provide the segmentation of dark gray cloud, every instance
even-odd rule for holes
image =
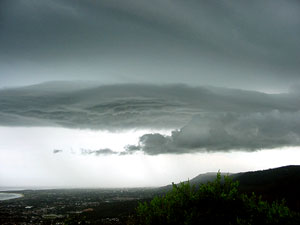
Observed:
[[[54,154],[62,153],[63,151],[64,150],[54,149],[53,151],[53,155]]]
[[[97,156],[106,155],[112,155],[117,154],[119,153],[107,148],[103,149],[95,150],[81,149],[81,154],[84,155],[93,155]]]
[[[241,150],[252,151],[271,148],[275,148],[287,146],[300,146],[300,111],[294,112],[281,112],[275,109],[274,111],[262,113],[206,113],[196,116],[185,126],[179,130],[174,130],[171,136],[165,136],[157,133],[151,134],[146,134],[140,137],[138,145],[134,145],[126,146],[125,153],[131,154],[140,151],[150,155],[167,154],[178,154],[196,152],[204,152],[227,151]]]
[[[47,0],[43,1],[33,0],[2,0],[0,4],[0,80],[1,86],[27,84],[55,79],[94,79],[106,83],[142,82],[161,83],[177,82],[199,85],[212,85],[274,91],[285,89],[291,84],[299,80],[300,24],[300,2],[295,0],[267,0],[263,1],[255,0],[249,2],[237,0],[222,1],[216,0],[163,1],[157,0],[87,0],[83,1],[71,0]]]
[[[73,128],[81,128],[105,130],[121,130],[147,128],[162,129],[173,129],[172,135],[166,136],[159,134],[146,134],[140,137],[139,144],[126,146],[121,155],[130,154],[139,151],[152,155],[170,153],[180,153],[208,151],[220,151],[243,150],[252,151],[267,148],[273,148],[287,146],[298,146],[300,138],[300,113],[299,92],[292,88],[290,93],[276,94],[268,94],[259,92],[212,87],[192,87],[184,85],[153,85],[131,84],[100,86],[96,84],[82,84],[78,88],[76,83],[58,83],[54,82],[22,88],[8,89],[0,91],[0,126],[59,126]],[[81,153],[98,155],[107,154],[118,154],[108,149],[96,151],[92,150],[85,150]]]
[[[182,127],[190,121],[193,116],[203,113],[235,113],[244,115],[246,113],[266,113],[276,110],[283,112],[296,112],[300,110],[299,95],[295,92],[284,94],[266,94],[258,92],[209,87],[191,87],[183,85],[139,85],[135,84],[119,85],[96,86],[84,85],[77,89],[75,84],[62,83],[48,83],[29,87],[1,90],[0,93],[0,125],[7,126],[59,126],[73,128],[82,128],[108,130],[144,128],[149,128],[176,129]]]

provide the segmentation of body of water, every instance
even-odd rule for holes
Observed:
[[[23,197],[23,196],[22,194],[12,193],[0,193],[0,201],[5,200],[13,199]]]

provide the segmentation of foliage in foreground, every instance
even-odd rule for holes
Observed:
[[[170,224],[174,225],[179,224],[185,225],[202,224],[238,224],[242,225],[259,224],[300,224],[299,215],[289,210],[284,201],[269,203],[256,196],[253,192],[251,196],[239,193],[238,188],[238,181],[234,182],[226,175],[223,182],[219,172],[215,181],[203,184],[197,189],[188,182],[177,185],[173,184],[173,189],[165,195],[161,197],[156,197],[150,202],[140,203],[136,211],[136,215],[130,223],[144,225],[166,225]]]

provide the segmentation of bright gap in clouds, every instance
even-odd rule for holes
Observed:
[[[180,182],[206,172],[215,172],[219,169],[223,172],[237,172],[270,168],[293,164],[300,164],[300,153],[296,147],[290,148],[267,150],[252,152],[235,151],[228,153],[224,152],[170,155],[170,154],[151,156],[142,154],[122,155],[113,154],[109,155],[82,154],[81,149],[94,151],[107,148],[119,152],[123,151],[125,146],[129,144],[137,144],[139,137],[145,133],[158,132],[169,136],[170,130],[140,130],[122,131],[113,133],[101,131],[68,129],[64,128],[22,128],[0,127],[0,186],[30,186],[41,187],[45,186],[52,187],[131,187],[168,185],[172,182]],[[53,150],[63,150],[55,154]]]

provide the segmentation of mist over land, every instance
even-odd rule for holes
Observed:
[[[63,188],[37,190],[29,189],[14,191],[18,194],[10,194],[6,192],[0,194],[0,222],[4,224],[15,223],[20,223],[29,224],[36,223],[47,224],[55,222],[65,224],[79,224],[77,222],[95,224],[127,224],[135,213],[135,208],[142,202],[146,202],[155,196],[166,196],[165,194],[172,189],[172,185],[154,188],[123,188],[107,189],[101,188],[87,189],[83,188],[75,189],[69,189]],[[284,198],[288,207],[295,211],[299,210],[299,191],[300,186],[299,177],[299,166],[286,166],[264,170],[229,174],[230,177],[239,182],[239,191],[252,194],[254,190],[256,194],[261,194],[263,198],[272,201]],[[194,178],[185,182],[186,185],[190,183],[201,189],[201,185],[207,185],[207,182],[214,183],[217,173],[212,172],[210,173],[200,174]],[[1,199],[3,195],[7,197],[14,195],[19,195],[19,199]]]

